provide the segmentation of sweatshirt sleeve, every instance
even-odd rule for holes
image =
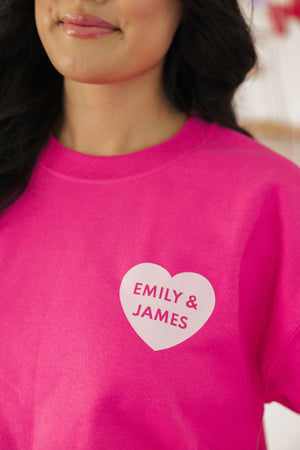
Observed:
[[[265,402],[268,403],[272,401],[276,401],[297,413],[300,414],[300,326],[293,332],[281,352],[273,362],[270,367],[267,375],[266,386]]]
[[[300,168],[290,161],[286,161],[282,166],[277,180],[278,188],[278,212],[280,236],[280,258],[277,276],[274,282],[274,292],[266,336],[263,346],[264,376],[264,402],[269,403],[273,401],[277,401],[300,415]]]

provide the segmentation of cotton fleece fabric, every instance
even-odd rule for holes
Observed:
[[[300,287],[299,266],[300,244],[300,168],[268,147],[238,132],[190,115],[181,129],[169,139],[157,145],[126,154],[113,156],[88,155],[65,147],[51,134],[41,151],[29,185],[23,195],[0,216],[0,300],[1,304],[0,327],[0,448],[7,450],[117,450],[266,450],[263,420],[264,404],[276,401],[300,414]]]

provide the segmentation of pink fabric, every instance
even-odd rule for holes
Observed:
[[[0,448],[14,450],[74,450],[79,449],[138,450],[262,450],[266,448],[262,421],[265,403],[277,401],[300,414],[300,294],[299,290],[300,220],[300,170],[295,164],[259,143],[237,132],[191,116],[177,134],[161,144],[124,155],[105,157],[86,155],[64,147],[51,135],[41,152],[28,188],[18,201],[0,215],[1,314],[0,319]]]

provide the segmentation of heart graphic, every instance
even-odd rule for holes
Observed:
[[[161,350],[175,346],[193,336],[207,321],[213,312],[215,304],[215,295],[212,285],[204,276],[193,272],[183,272],[171,277],[168,271],[159,265],[152,263],[141,263],[131,268],[124,276],[121,283],[119,293],[122,307],[129,322],[135,331],[146,344],[154,350]]]

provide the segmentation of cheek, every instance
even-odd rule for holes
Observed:
[[[58,0],[35,0],[35,19],[37,28],[40,33],[46,33],[46,31],[51,29],[54,26],[56,18],[54,17],[54,13],[57,9]]]
[[[57,9],[57,5],[55,9],[56,0],[35,0],[35,6],[34,10],[35,14],[35,21],[38,34],[40,38],[41,42],[47,53],[49,53],[51,46],[51,34],[55,27],[57,27],[57,20],[54,13]]]
[[[141,27],[148,26],[152,23],[155,28],[160,24],[164,24],[166,26],[176,27],[176,25],[180,19],[182,6],[180,0],[119,0],[118,9],[121,23],[123,19],[124,27],[132,25],[137,26],[140,24]]]
[[[119,7],[120,17],[121,23],[120,27],[122,28],[122,17],[123,23],[125,38],[130,46],[134,47],[134,53],[139,53],[139,57],[146,58],[148,56],[157,54],[164,55],[170,46],[181,19],[181,3],[177,0],[120,0]]]
[[[131,21],[134,20],[147,20],[153,13],[159,5],[159,0],[153,0],[149,1],[145,0],[119,0],[118,7],[119,12],[120,10],[120,17],[122,21],[122,17],[127,18]]]

